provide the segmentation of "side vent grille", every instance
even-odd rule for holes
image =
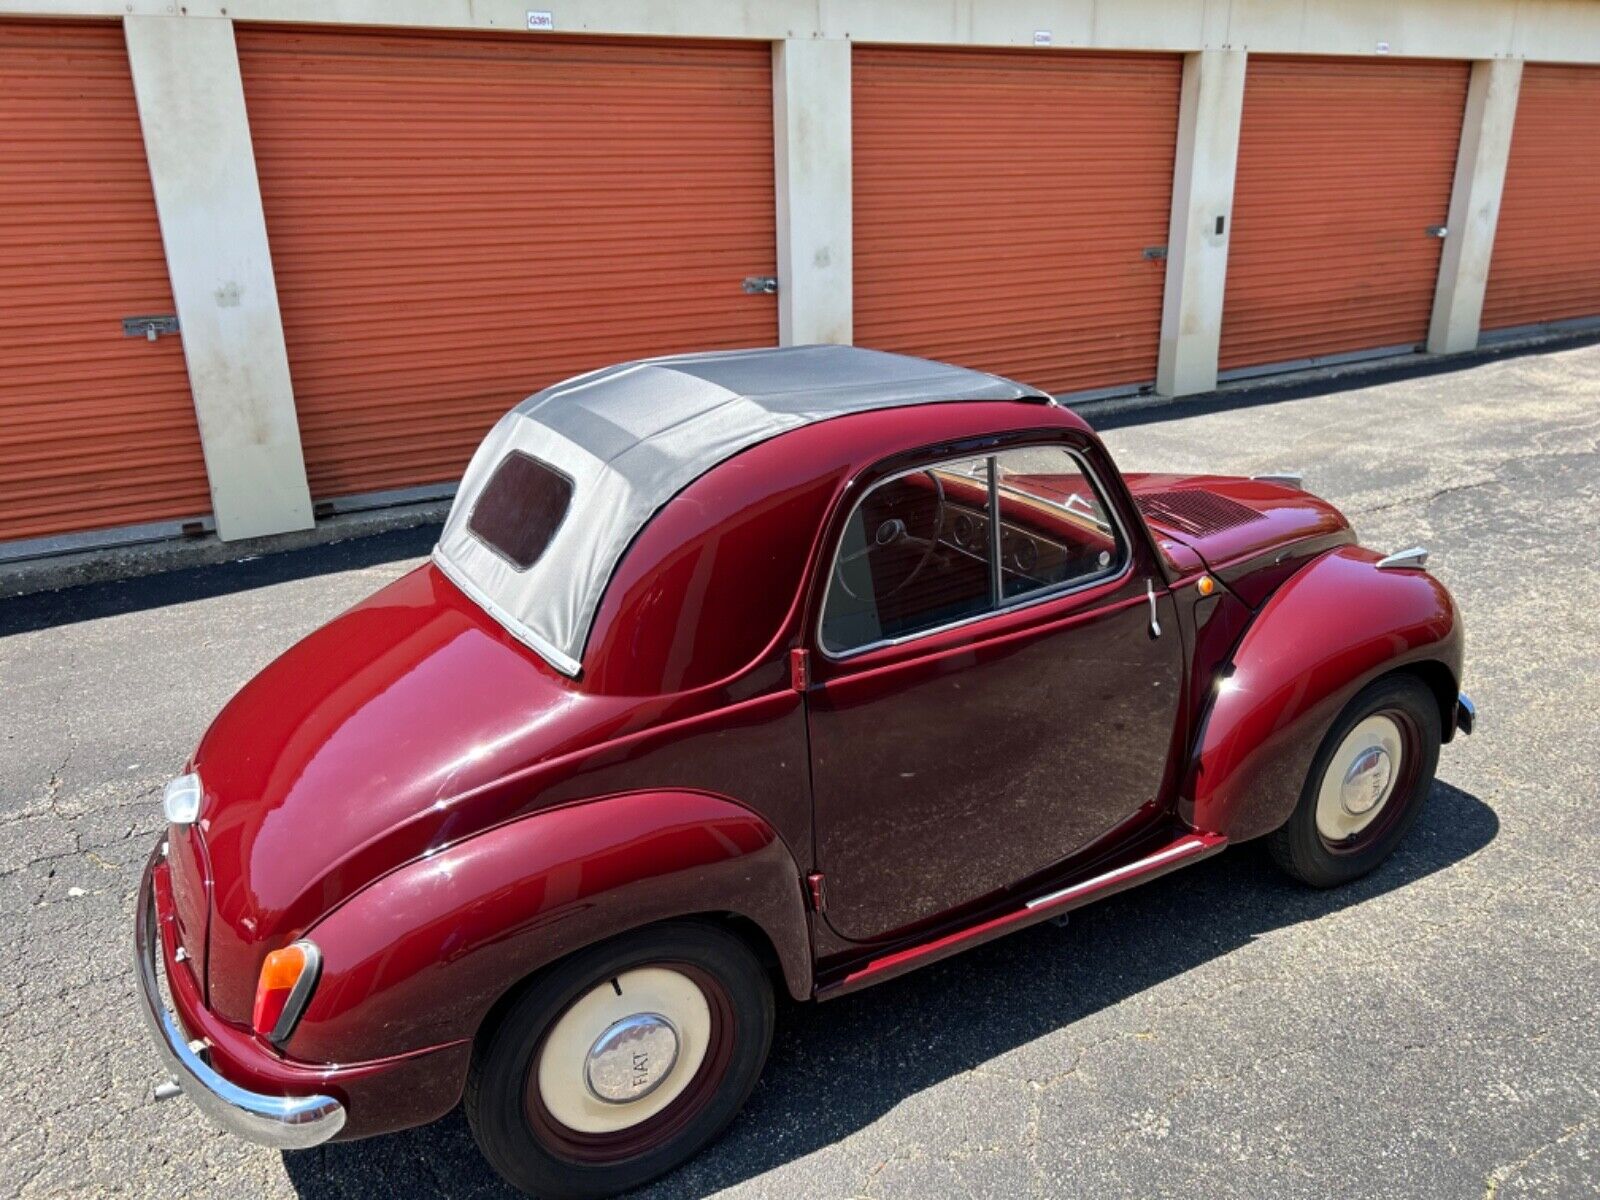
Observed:
[[[1148,520],[1191,535],[1202,536],[1241,526],[1263,518],[1261,514],[1238,502],[1201,490],[1178,490],[1149,493],[1136,496],[1136,505]]]

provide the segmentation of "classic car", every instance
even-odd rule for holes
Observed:
[[[768,1052],[778,990],[798,1001],[836,998],[1258,838],[1289,875],[1320,887],[1373,870],[1418,818],[1444,741],[1471,728],[1457,607],[1416,550],[1388,557],[1359,546],[1346,519],[1291,478],[1121,474],[1085,421],[1041,392],[993,375],[859,348],[800,347],[659,358],[598,371],[540,391],[501,419],[473,456],[431,559],[291,647],[228,702],[162,800],[169,825],[144,872],[134,935],[146,1014],[168,1081],[223,1127],[273,1147],[296,1148],[417,1126],[462,1105],[484,1156],[514,1186],[536,1195],[597,1197],[669,1171],[725,1129],[753,1088]]]

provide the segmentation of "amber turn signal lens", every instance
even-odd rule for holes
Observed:
[[[252,1026],[262,1037],[287,1036],[288,1029],[279,1027],[286,1025],[291,1027],[299,1012],[289,1014],[288,1022],[284,1021],[285,1013],[302,979],[312,984],[319,956],[314,945],[308,942],[298,942],[269,953],[262,963],[252,1015]],[[306,997],[304,993],[298,999],[302,1007]]]
[[[1202,597],[1213,595],[1216,589],[1215,581],[1208,575],[1201,575],[1197,582],[1197,590]]]

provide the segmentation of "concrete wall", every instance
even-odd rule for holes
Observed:
[[[311,527],[312,515],[276,289],[231,21],[224,19],[179,20],[134,16],[123,23],[140,118],[220,538],[233,540]]]
[[[1466,107],[1427,348],[1434,353],[1447,353],[1474,349],[1478,342],[1483,303],[1514,125],[1522,71],[1522,61],[1502,59],[1474,62]]]
[[[1477,59],[1511,57],[1570,62],[1600,62],[1600,5],[1590,0],[941,0],[697,0],[693,3],[666,3],[661,0],[183,0],[0,0],[0,13],[81,16],[224,16],[235,20],[359,24],[527,32],[529,11],[549,11],[556,33],[715,37],[770,41],[819,37],[869,42],[1033,46],[1035,32],[1048,30],[1054,47],[1190,51],[1208,48],[1240,48],[1256,52],[1401,55]]]
[[[304,528],[312,517],[232,30],[233,20],[497,31],[531,38],[530,13],[547,10],[556,34],[720,37],[768,41],[773,45],[780,335],[784,343],[851,340],[853,283],[850,42],[1177,51],[1186,55],[1157,385],[1166,394],[1186,394],[1214,387],[1242,89],[1250,53],[1418,56],[1472,60],[1475,66],[1428,348],[1448,352],[1474,346],[1523,59],[1600,64],[1600,3],[1595,0],[945,0],[699,0],[691,5],[635,0],[531,0],[424,0],[0,0],[0,15],[123,19],[221,536],[233,538]]]
[[[786,39],[774,43],[773,71],[776,181],[779,344],[848,343],[852,342],[853,285],[852,167],[850,43],[835,39]]]
[[[1235,171],[1247,60],[1246,51],[1214,49],[1187,54],[1184,63],[1156,390],[1170,396],[1206,392],[1216,387]]]

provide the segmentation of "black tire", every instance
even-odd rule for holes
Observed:
[[[586,1200],[631,1190],[677,1167],[719,1136],[743,1106],[765,1065],[774,1026],[774,998],[768,975],[748,946],[735,935],[710,923],[681,922],[650,927],[578,952],[532,979],[478,1036],[467,1079],[464,1106],[475,1140],[487,1160],[507,1182],[528,1195],[557,1200]],[[548,1112],[532,1080],[548,1033],[578,999],[632,969],[664,966],[695,981],[713,1014],[706,1055],[683,1092],[662,1112],[623,1134],[592,1135],[572,1132]]]
[[[1438,703],[1429,688],[1414,675],[1401,674],[1384,677],[1367,686],[1346,706],[1327,734],[1314,759],[1297,806],[1287,822],[1265,841],[1275,863],[1292,878],[1321,889],[1346,883],[1369,873],[1387,857],[1419,817],[1436,772],[1441,739],[1441,721]],[[1372,716],[1388,716],[1405,739],[1400,773],[1387,800],[1372,824],[1344,841],[1331,841],[1318,827],[1317,812],[1322,783],[1334,757],[1355,727]]]

